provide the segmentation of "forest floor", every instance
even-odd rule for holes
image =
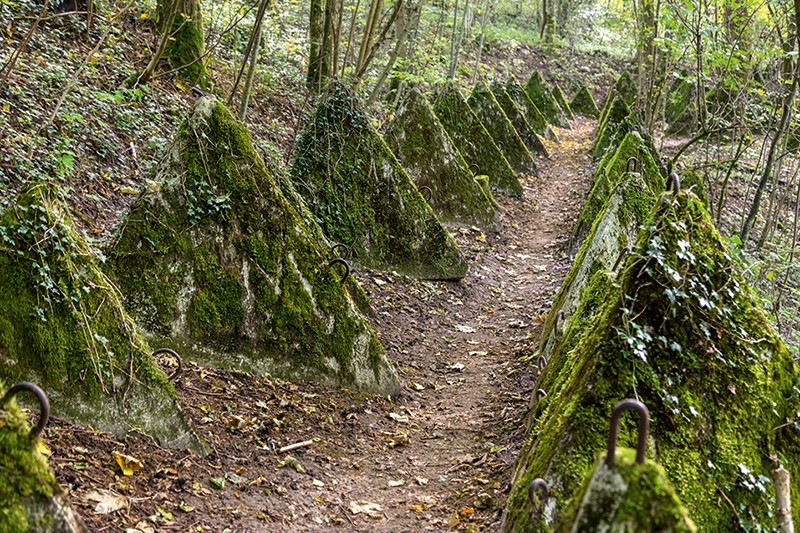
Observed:
[[[560,144],[549,143],[550,159],[539,158],[539,176],[524,178],[524,199],[501,198],[503,229],[494,235],[462,228],[455,237],[471,263],[468,277],[457,283],[421,282],[390,273],[363,270],[355,273],[373,300],[373,324],[403,382],[403,394],[393,399],[307,384],[293,384],[187,364],[176,388],[183,408],[213,452],[204,458],[190,451],[165,449],[134,429],[124,440],[54,420],[47,429],[45,442],[52,451],[50,461],[73,506],[81,513],[91,531],[353,531],[498,530],[517,455],[523,443],[535,369],[529,361],[537,343],[543,319],[570,263],[563,251],[593,170],[589,150],[594,121],[577,119],[572,130],[559,130]],[[142,469],[124,476],[114,454],[129,456],[127,465],[140,461]]]

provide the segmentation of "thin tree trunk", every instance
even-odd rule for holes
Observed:
[[[324,29],[324,0],[311,0],[309,15],[309,63],[306,81],[307,88],[317,93],[320,89],[320,73],[321,49],[323,45]]]
[[[482,16],[481,25],[481,35],[476,59],[475,68],[470,83],[472,85],[474,85],[476,77],[478,73],[480,66],[482,51],[484,45],[485,39],[485,27],[488,13],[492,7],[491,0],[487,0]]]
[[[178,2],[173,2],[166,21],[159,46],[146,67],[135,79],[133,77],[129,78],[130,85],[133,87],[146,84],[154,72],[166,49],[171,37],[171,29],[178,11]]]
[[[372,105],[386,79],[393,68],[400,49],[404,44],[406,36],[407,25],[403,25],[395,46],[386,65],[378,79],[367,101],[367,105],[368,107]]]
[[[256,67],[260,51],[263,31],[263,19],[270,0],[262,0],[263,10],[260,9],[257,17],[256,26],[253,31],[254,42],[250,56],[248,73],[240,102],[238,113],[240,121],[244,122],[245,120]]]
[[[360,5],[361,0],[357,0],[351,19],[349,32],[347,45],[344,57],[342,62],[340,76],[344,78],[345,70],[350,61],[350,56],[352,48],[352,45],[354,38],[356,15],[357,15]]]
[[[261,0],[252,31],[246,47],[241,66],[239,70],[227,102],[228,106],[232,104],[236,94],[242,76],[250,58],[257,55],[260,46],[262,22],[269,4],[269,0]]]
[[[356,77],[359,77],[358,73],[362,71],[367,60],[367,56],[371,46],[375,27],[377,24],[379,14],[382,2],[381,0],[371,0],[370,7],[366,22],[363,36],[356,65]]]

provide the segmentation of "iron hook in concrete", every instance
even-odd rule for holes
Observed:
[[[611,270],[615,272],[623,260],[630,252],[630,246],[626,246],[621,249],[615,262]]]
[[[480,169],[479,165],[475,164],[472,164],[468,166],[469,170],[472,170],[473,166],[475,168],[475,172],[474,172],[473,176],[478,176],[476,175],[480,174]]]
[[[619,402],[612,411],[608,441],[606,463],[607,466],[613,466],[615,457],[617,439],[619,430],[619,426],[622,413],[628,410],[633,410],[637,412],[638,416],[638,438],[637,445],[636,462],[640,464],[644,464],[649,424],[649,410],[643,403],[637,400],[627,399]]]
[[[547,395],[546,391],[542,390],[544,389],[539,388],[536,392],[537,401],[538,401],[546,397]]]
[[[674,196],[680,193],[681,188],[680,179],[677,173],[673,172],[669,174],[666,183],[666,191],[672,190]]]
[[[35,395],[40,405],[40,415],[37,425],[30,431],[29,436],[32,438],[38,437],[46,426],[49,419],[50,409],[48,398],[42,389],[33,383],[27,382],[20,382],[10,387],[0,401],[0,405],[5,406],[17,393],[25,391],[30,392]]]
[[[341,281],[343,284],[349,276],[351,271],[349,263],[344,259],[338,257],[333,259],[329,262],[328,266],[331,267],[335,264],[342,264],[345,268],[345,274]]]
[[[342,243],[335,243],[331,248],[331,252],[338,257],[342,258],[346,260],[350,258],[351,253],[350,249],[346,244]],[[339,255],[336,251],[340,249],[344,251],[344,255]]]
[[[505,144],[501,141],[499,141],[496,143],[500,151],[503,152],[505,151]]]
[[[626,163],[626,172],[630,173],[631,172],[638,172],[639,166],[639,162],[638,158],[634,157],[629,157]]]
[[[152,353],[152,357],[154,358],[158,355],[164,353],[174,357],[177,363],[177,369],[167,376],[170,381],[176,381],[182,374],[183,369],[182,360],[178,353],[171,349],[167,348],[159,348]]]
[[[430,187],[426,186],[422,186],[418,188],[418,192],[420,193],[427,203],[431,203],[430,202],[432,198],[432,191]],[[427,192],[427,194],[423,193]]]
[[[540,371],[544,370],[547,364],[547,359],[544,355],[540,355],[537,359],[537,364]]]
[[[536,478],[529,484],[528,493],[533,508],[540,512],[543,510],[545,503],[549,496],[549,488],[547,482],[541,478]],[[536,498],[536,493],[537,489],[540,489],[540,498],[541,506],[537,505]]]

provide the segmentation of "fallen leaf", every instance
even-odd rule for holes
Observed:
[[[114,455],[116,462],[125,476],[130,476],[142,469],[143,465],[140,460],[132,456],[120,453],[115,451]]]
[[[324,482],[321,481],[317,479],[313,479],[312,482],[312,484],[313,486],[321,488],[325,486]]]
[[[409,506],[409,510],[413,511],[417,513],[421,513],[425,511],[428,507],[428,506],[422,503],[417,503]]]
[[[382,508],[379,504],[365,501],[352,501],[349,505],[349,510],[355,515],[363,513],[372,518],[382,518]]]
[[[127,498],[124,496],[112,491],[104,489],[94,489],[85,496],[85,499],[89,501],[97,502],[94,512],[97,514],[108,514],[126,507],[128,503]]]
[[[457,528],[461,521],[456,512],[454,511],[455,512],[451,513],[448,519],[448,526],[451,528]]]
[[[181,502],[179,506],[180,510],[186,513],[190,513],[194,511],[195,509],[194,507],[183,502]]]
[[[459,510],[459,515],[463,518],[470,515],[474,514],[474,509],[470,507],[464,507]]]
[[[415,480],[416,481],[418,485],[422,486],[427,485],[429,480],[426,478],[420,477],[416,477]]]
[[[388,486],[391,487],[396,487],[405,485],[405,480],[400,479],[402,480],[389,480],[388,482]]]
[[[406,415],[401,415],[397,413],[389,412],[387,415],[388,417],[397,422],[404,423],[408,423],[410,418]]]
[[[209,479],[211,485],[216,488],[221,490],[224,489],[225,483],[225,478],[223,477],[217,477],[215,478],[213,477]]]
[[[291,466],[299,473],[305,473],[305,469],[303,467],[297,459],[291,455],[286,455],[282,461],[278,463],[278,467]]]
[[[415,382],[411,382],[411,386],[414,390],[419,391],[420,391],[425,389],[425,386],[421,384]]]
[[[456,372],[460,372],[464,370],[466,366],[460,363],[454,363],[446,367],[450,370]]]

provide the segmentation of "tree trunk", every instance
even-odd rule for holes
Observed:
[[[159,21],[162,31],[169,32],[170,39],[165,52],[166,57],[169,58],[172,68],[180,71],[181,76],[190,82],[203,85],[207,73],[203,59],[205,52],[202,13],[200,0],[160,0],[157,11]],[[177,15],[170,26],[167,26],[170,11],[173,7],[172,3],[177,3]]]
[[[323,44],[324,28],[324,0],[311,0],[309,18],[309,63],[306,83],[309,89],[315,92],[320,91],[321,79],[321,48]]]

